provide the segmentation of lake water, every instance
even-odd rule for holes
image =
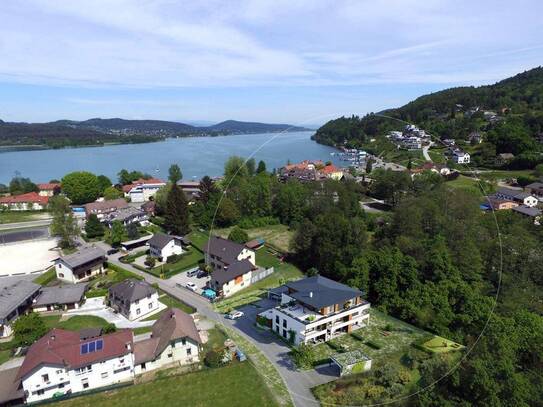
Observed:
[[[310,139],[312,131],[303,132],[254,134],[216,137],[198,137],[171,139],[155,143],[120,145],[100,147],[72,148],[55,150],[22,151],[0,152],[0,183],[7,184],[17,172],[37,183],[61,178],[67,173],[79,170],[85,170],[108,176],[115,182],[119,171],[124,168],[131,170],[138,170],[166,180],[169,166],[173,163],[180,165],[185,179],[198,179],[205,175],[214,176],[222,175],[225,161],[232,155],[248,157],[252,154],[256,161],[265,160],[268,170],[283,166],[289,160],[296,162],[305,159],[320,159],[324,161],[330,160],[339,165],[340,161],[330,155],[335,149],[318,144]]]

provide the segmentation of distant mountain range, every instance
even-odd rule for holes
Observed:
[[[118,118],[105,119],[95,118],[83,121],[63,120],[45,123],[16,123],[0,121],[0,146],[13,146],[21,148],[32,146],[36,148],[58,148],[68,146],[101,145],[108,143],[136,143],[156,141],[171,137],[212,136],[242,134],[251,134],[271,132],[288,132],[310,130],[306,128],[284,124],[271,124],[230,120],[207,126],[197,126],[179,122],[155,120],[129,120]]]

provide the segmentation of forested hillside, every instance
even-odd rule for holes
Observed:
[[[373,114],[362,117],[344,117],[333,120],[318,129],[314,137],[317,142],[330,145],[362,146],[371,137],[383,135],[390,130],[401,130],[405,125],[402,121],[416,124],[439,139],[454,139],[467,141],[469,134],[475,131],[482,133],[485,141],[478,149],[476,153],[482,156],[479,164],[489,164],[497,153],[513,153],[518,158],[510,165],[514,168],[532,168],[543,160],[539,152],[543,150],[540,138],[543,133],[543,68],[539,67],[488,86],[452,88],[423,96],[399,108],[386,110],[379,114],[402,120],[399,121]]]

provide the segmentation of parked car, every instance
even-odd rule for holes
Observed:
[[[197,289],[197,285],[192,282],[187,282],[186,285],[187,288],[193,291],[196,291]]]
[[[245,314],[241,311],[233,311],[231,312],[225,316],[227,319],[231,319],[234,320],[242,317]]]
[[[207,276],[208,274],[207,272],[203,270],[199,270],[196,276],[198,278],[202,278]]]
[[[111,255],[119,252],[119,249],[115,248],[113,248],[108,250],[107,251],[107,255]]]
[[[186,272],[187,277],[191,278],[197,275],[199,270],[198,268],[195,268],[190,270]]]

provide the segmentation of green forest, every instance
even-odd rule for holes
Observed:
[[[540,142],[540,138],[543,134],[543,68],[539,67],[488,86],[452,88],[422,96],[399,108],[386,110],[377,114],[372,113],[362,117],[355,116],[338,118],[330,121],[317,130],[314,138],[317,142],[328,145],[354,147],[364,147],[370,138],[382,136],[391,130],[402,130],[406,122],[415,124],[439,139],[453,139],[467,141],[471,132],[480,132],[484,137],[484,142],[476,147],[473,157],[474,164],[482,166],[492,166],[496,155],[502,153],[511,153],[515,155],[515,159],[507,165],[512,169],[530,169],[543,162],[543,146]],[[491,120],[492,112],[496,115]]]
[[[541,406],[543,355],[543,268],[543,231],[528,220],[513,213],[482,213],[479,208],[479,197],[471,192],[451,188],[438,177],[429,174],[414,181],[404,173],[375,171],[375,183],[369,189],[351,181],[328,181],[321,183],[280,182],[260,164],[257,171],[254,161],[245,164],[241,157],[232,157],[226,165],[224,181],[214,185],[207,177],[202,182],[203,194],[191,210],[193,222],[207,228],[212,224],[222,227],[236,225],[246,228],[274,223],[286,224],[295,231],[289,259],[307,272],[320,274],[363,290],[373,307],[428,331],[464,344],[471,352],[457,370],[417,397],[407,399],[404,404],[426,406],[472,405],[481,406]],[[453,360],[436,356],[424,361],[420,369],[422,376],[413,387],[386,387],[371,397],[359,391],[367,378],[356,379],[333,401],[339,404],[358,405],[381,402],[422,389],[451,369]],[[364,212],[358,203],[367,194],[375,196],[386,194],[394,209],[379,216]]]

